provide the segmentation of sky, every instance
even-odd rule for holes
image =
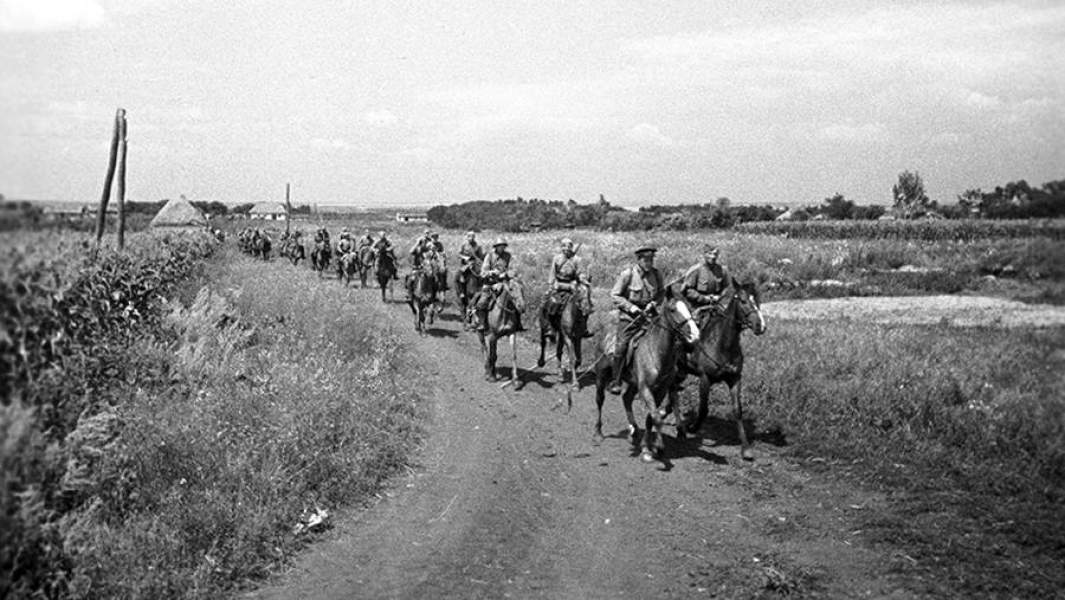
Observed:
[[[891,204],[891,188],[903,170],[919,172],[932,199],[951,204],[962,191],[1024,179],[1034,185],[1065,178],[1065,2],[733,2],[710,0],[662,2],[488,1],[88,0],[0,0],[0,192],[8,198],[95,201],[102,188],[116,108],[125,108],[128,122],[127,199],[150,200],[174,197],[233,203],[284,199],[285,183],[291,183],[293,204],[388,206],[445,204],[516,197],[593,202],[600,196],[624,206],[712,202],[726,196],[735,204],[816,204],[837,192],[861,204]]]

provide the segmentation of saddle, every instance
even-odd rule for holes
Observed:
[[[644,323],[636,333],[631,338],[625,352],[622,368],[627,371],[631,370],[634,356],[638,343],[646,334],[649,329],[648,324]],[[615,354],[617,338],[615,333],[610,333],[604,338],[603,351],[604,355],[611,355]]]

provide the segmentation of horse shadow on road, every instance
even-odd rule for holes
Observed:
[[[426,327],[425,331],[427,335],[437,338],[446,339],[456,339],[459,335],[458,331],[436,327]]]
[[[723,418],[718,416],[708,415],[706,421],[700,430],[691,434],[698,440],[712,440],[714,446],[740,446],[740,441],[735,420],[731,418]],[[752,443],[759,442],[778,447],[784,447],[789,445],[785,435],[777,427],[767,431],[758,431],[754,419],[747,418],[742,421],[747,437]]]
[[[679,440],[675,437],[663,432],[664,449],[659,458],[662,471],[669,471],[673,469],[674,465],[672,461],[692,458],[719,465],[728,465],[728,459],[718,454],[708,451],[702,447],[700,438],[688,438],[684,440]],[[624,428],[613,434],[604,436],[608,439],[618,439],[629,442],[628,428]],[[640,456],[642,450],[639,445],[630,443],[630,457],[635,458]]]

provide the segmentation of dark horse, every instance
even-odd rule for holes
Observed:
[[[482,286],[482,279],[475,270],[471,259],[462,256],[462,263],[460,268],[456,271],[455,278],[455,291],[463,324],[464,329],[468,329],[470,320],[470,304],[473,298],[480,290]]]
[[[646,413],[645,428],[641,444],[641,460],[651,463],[664,447],[661,431],[663,420],[675,403],[677,392],[674,384],[679,375],[678,362],[685,351],[683,346],[694,344],[699,338],[699,330],[685,301],[667,288],[667,295],[656,316],[643,316],[647,326],[646,331],[633,340],[627,371],[624,376],[625,388],[622,394],[622,400],[628,421],[630,439],[635,445],[639,437],[639,429],[633,414],[632,406],[635,395],[639,393],[644,402]],[[614,338],[609,336],[604,341],[603,354],[595,365],[597,417],[594,434],[599,438],[603,437],[601,416],[605,390],[611,375]],[[664,405],[663,398],[668,398]]]
[[[271,249],[271,240],[264,234],[260,234],[255,237],[252,242],[252,255],[268,261]]]
[[[318,276],[322,277],[325,271],[328,267],[332,256],[332,251],[327,241],[323,240],[315,241],[315,246],[311,253],[311,265],[313,270],[317,272]]]
[[[491,303],[487,312],[485,330],[477,332],[485,361],[485,380],[494,381],[498,379],[495,369],[497,358],[497,343],[500,338],[509,337],[512,359],[511,377],[509,383],[513,384],[515,390],[520,390],[525,384],[519,379],[516,346],[516,340],[521,313],[525,310],[524,286],[517,278],[511,278],[498,285],[501,289]]]
[[[587,327],[587,316],[591,311],[591,302],[590,285],[578,281],[575,291],[563,293],[560,304],[553,301],[546,301],[541,305],[540,319],[540,353],[537,363],[538,368],[545,366],[545,350],[547,339],[553,335],[556,342],[556,360],[558,365],[560,382],[565,380],[565,370],[562,363],[563,348],[565,348],[569,357],[571,380],[567,396],[568,406],[572,401],[572,393],[581,390],[577,370],[581,363],[581,342]]]
[[[379,251],[375,251],[374,267],[375,277],[381,290],[381,298],[382,302],[386,302],[386,296],[385,291],[396,274],[396,260],[394,254],[390,251]]]
[[[437,291],[439,275],[436,263],[432,261],[427,261],[409,275],[406,284],[408,295],[408,304],[415,316],[415,330],[423,334],[425,333],[426,319],[432,325],[435,313],[434,308],[437,302]]]
[[[374,256],[374,251],[372,247],[368,245],[363,245],[357,250],[356,254],[357,258],[356,263],[356,267],[361,287],[365,288],[367,283],[367,279],[370,272],[373,268]]]
[[[298,264],[300,260],[306,258],[304,246],[296,240],[291,238],[282,243],[281,254],[289,259],[294,266]]]
[[[741,385],[743,362],[743,355],[740,343],[741,332],[745,329],[751,329],[755,335],[762,335],[766,330],[766,323],[760,309],[760,294],[754,283],[745,283],[728,288],[717,303],[698,309],[695,314],[700,327],[700,341],[686,354],[681,363],[682,372],[699,377],[699,408],[690,430],[698,432],[707,418],[709,390],[714,383],[726,383],[734,406],[742,458],[749,461],[752,457],[743,422],[741,398]],[[687,428],[678,412],[677,417],[678,438],[684,437]]]

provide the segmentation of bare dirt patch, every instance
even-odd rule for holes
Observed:
[[[826,299],[794,300],[767,302],[763,308],[767,319],[851,320],[892,324],[942,324],[963,327],[1065,327],[1065,306],[1029,304],[1007,299],[978,296],[937,295],[933,296],[872,297],[850,297]]]

